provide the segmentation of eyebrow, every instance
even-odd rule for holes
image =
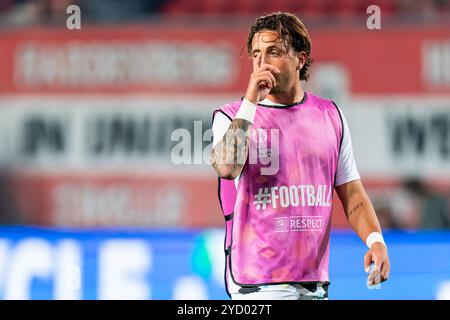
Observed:
[[[282,50],[282,48],[275,46],[277,45],[272,45],[268,47],[267,47],[266,51],[268,51],[272,49]],[[257,52],[261,52],[261,50],[259,49],[255,49],[251,51],[251,55],[252,55]]]

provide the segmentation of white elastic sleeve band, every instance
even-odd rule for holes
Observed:
[[[257,105],[256,105],[247,99],[245,97],[235,117],[236,118],[238,118],[246,120],[252,123],[254,122],[254,118],[256,113]]]
[[[383,237],[381,233],[377,232],[373,232],[367,237],[366,242],[367,247],[368,245],[369,250],[373,244],[377,242],[383,243],[386,247],[386,244]]]

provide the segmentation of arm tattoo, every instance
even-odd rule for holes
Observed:
[[[250,132],[252,123],[244,119],[236,118],[231,123],[225,135],[223,136],[221,141],[212,149],[211,156],[211,161],[214,168],[219,172],[218,168],[221,166],[229,166],[231,175],[236,176],[239,174],[243,167],[247,158],[249,148],[250,136]]]
[[[363,203],[362,201],[360,202],[350,210],[347,216],[349,219],[351,215],[352,215],[357,211],[363,207]]]

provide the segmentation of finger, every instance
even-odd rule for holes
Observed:
[[[255,70],[259,71],[261,67],[262,59],[262,53],[260,53],[257,55],[256,62],[256,68]]]
[[[269,88],[269,89],[272,88],[272,84],[270,80],[262,80],[258,82],[258,85],[260,89]]]
[[[370,272],[370,268],[372,255],[370,250],[365,254],[364,259],[364,268],[366,273],[368,273]]]
[[[275,74],[279,74],[280,72],[279,68],[273,65],[267,64],[262,64],[260,68],[260,70],[269,70],[275,73]]]
[[[258,86],[262,86],[261,85],[265,86],[269,87],[267,86],[271,86],[273,85],[272,81],[269,77],[263,76],[260,77],[256,79]]]
[[[385,280],[389,279],[390,266],[389,263],[386,263],[386,267],[384,272],[383,275],[383,276]]]
[[[378,272],[378,274],[373,276],[373,278],[368,278],[367,280],[367,284],[370,286],[376,285],[380,283],[381,281],[381,276]]]
[[[265,75],[274,77],[275,80],[275,75],[273,71],[266,69],[261,69],[259,70],[255,73],[255,76]]]
[[[372,286],[377,284],[380,283],[381,279],[381,275],[380,275],[379,271],[375,270],[368,276],[367,280],[367,284],[368,286]]]
[[[375,278],[379,276],[381,274],[381,270],[380,266],[376,261],[373,269],[368,278],[371,282],[373,282]]]
[[[268,81],[262,81],[261,84],[262,87],[271,89],[273,86],[272,82]]]
[[[265,73],[258,76],[256,78],[258,85],[259,85],[264,82],[268,85],[274,86],[276,83],[276,81],[274,77],[270,73]]]
[[[381,283],[381,278],[382,278],[380,273],[378,273],[378,275],[374,278],[373,283],[373,285],[377,285]]]
[[[276,86],[276,79],[273,74],[269,71],[266,71],[262,73],[262,74],[271,79],[271,80],[274,86],[275,84]]]
[[[368,281],[371,283],[373,283],[378,276],[380,276],[380,271],[374,268],[373,270],[368,277]]]
[[[387,262],[388,261],[384,261],[381,268],[381,275],[383,279],[383,280],[387,279],[387,271],[389,266]]]
[[[258,53],[257,56],[252,59],[253,65],[253,72],[255,72],[259,70],[258,65],[259,62],[258,62],[260,58],[260,53]]]

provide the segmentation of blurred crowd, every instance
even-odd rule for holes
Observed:
[[[93,1],[83,0],[0,0],[0,25],[28,25],[57,22],[66,18],[66,10],[69,5],[74,4],[79,5],[82,9],[83,19],[92,22],[106,23],[110,22],[137,21],[159,16],[185,16],[200,15],[205,17],[212,16],[251,16],[276,11],[290,11],[309,18],[339,18],[350,19],[365,16],[367,7],[374,3],[380,6],[382,14],[397,20],[412,20],[416,22],[430,22],[442,18],[447,19],[450,15],[450,0],[310,0],[283,0],[271,1],[249,0],[97,0]]]

